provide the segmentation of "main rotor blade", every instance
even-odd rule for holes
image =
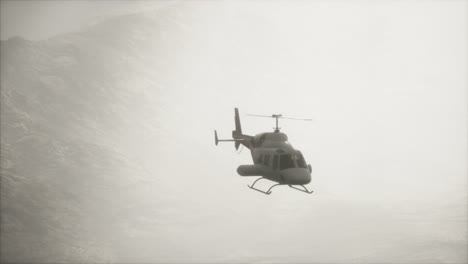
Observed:
[[[266,115],[247,114],[245,115],[250,116],[260,117],[277,118],[286,119],[295,120],[308,121],[312,121],[312,119],[311,119],[305,118],[307,119],[299,118],[285,117],[281,115],[278,114],[278,115],[275,114],[270,116]]]
[[[286,119],[297,120],[308,121],[312,121],[312,119],[308,119],[296,118],[286,117],[282,117],[280,118]]]
[[[249,114],[245,114],[248,116],[264,117],[272,118],[274,116],[261,115]]]

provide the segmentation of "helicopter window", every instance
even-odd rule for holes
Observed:
[[[307,168],[307,165],[303,156],[301,155],[303,154],[298,154],[297,157],[296,161],[298,166],[298,167],[303,168]]]
[[[264,158],[264,162],[263,160],[264,165],[267,165],[268,167],[270,160],[270,155],[265,155]]]
[[[290,154],[282,154],[284,155],[280,155],[280,170],[286,169],[289,168],[294,168],[295,166],[294,160]]]
[[[274,168],[272,169],[277,170],[278,166],[278,155],[274,155],[273,158],[273,163],[272,161],[273,167]]]

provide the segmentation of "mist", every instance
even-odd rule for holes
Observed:
[[[221,263],[463,263],[467,261],[467,70],[467,2],[346,2],[264,1],[241,2],[181,1],[156,7],[139,2],[139,12],[121,13],[58,34],[53,30],[38,37],[16,36],[1,42],[1,262]],[[281,120],[280,126],[293,146],[301,151],[313,168],[310,196],[286,187],[277,187],[270,196],[246,188],[256,178],[238,176],[236,166],[252,163],[248,150],[236,151],[232,143],[215,146],[213,130],[222,138],[229,138],[234,127],[234,106],[240,109],[243,132],[250,135],[273,130],[274,120],[251,117],[244,114],[275,114],[303,118],[313,118],[312,122]],[[63,12],[73,12],[69,5]]]

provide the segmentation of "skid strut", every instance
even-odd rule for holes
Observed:
[[[289,185],[289,187],[290,187],[297,190],[310,194],[314,193],[313,192],[313,190],[309,191],[304,185],[298,185],[300,186],[304,189],[301,189],[297,187],[296,187],[293,185]]]
[[[275,184],[270,187],[266,192],[262,190],[255,188],[254,186],[259,180],[264,179],[266,178],[261,177],[254,181],[255,182],[251,185],[247,185],[248,187],[252,189],[268,195],[271,194],[271,190],[276,186],[280,185],[282,184]]]
[[[259,181],[266,178],[261,177],[254,181],[252,185],[246,185],[250,188],[257,191],[268,195],[271,194],[271,190],[275,187],[279,185],[286,185],[284,184],[278,183],[273,185],[266,191],[261,190],[254,187],[255,184]],[[292,188],[312,195],[313,191],[309,191],[304,185],[297,185],[302,187],[302,189],[297,187],[293,185],[287,185]]]

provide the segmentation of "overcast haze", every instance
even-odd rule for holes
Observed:
[[[138,2],[122,1],[2,2],[1,83],[1,172],[1,260],[9,262],[193,262],[292,263],[467,263],[467,98],[467,1],[366,2],[316,1],[226,1]],[[314,169],[310,186],[315,194],[309,195],[279,186],[268,197],[245,187],[256,178],[237,176],[236,167],[252,161],[246,148],[238,155],[232,143],[214,146],[214,128],[222,139],[231,136],[235,106],[240,110],[243,133],[252,134],[273,130],[274,120],[251,118],[244,114],[280,114],[314,120],[310,122],[283,120],[279,123],[292,145],[301,151]]]
[[[145,10],[154,10],[172,3],[169,1],[101,1],[93,1],[87,0],[73,1],[62,1],[52,0],[48,1],[38,0],[23,0],[19,1],[13,0],[2,0],[0,12],[1,30],[1,39],[4,40],[14,36],[20,36],[34,40],[39,40],[48,38],[63,33],[73,31],[77,31],[89,25],[113,16],[118,15],[132,13]]]

